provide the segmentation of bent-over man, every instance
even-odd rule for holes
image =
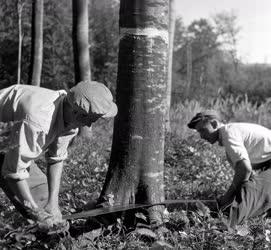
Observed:
[[[189,128],[194,129],[200,134],[201,138],[212,144],[218,142],[219,145],[224,147],[228,161],[233,167],[235,173],[231,185],[225,194],[217,200],[221,209],[230,211],[229,216],[230,225],[233,226],[242,222],[248,218],[264,214],[267,210],[271,208],[271,130],[260,125],[249,123],[230,123],[226,124],[222,123],[219,113],[214,110],[207,110],[196,114],[188,124]]]
[[[59,193],[63,162],[67,157],[67,149],[70,141],[77,133],[80,126],[89,126],[101,117],[114,117],[117,113],[117,107],[113,101],[112,94],[106,86],[97,82],[89,82],[85,81],[79,83],[67,92],[63,90],[56,91],[35,86],[25,85],[13,85],[0,91],[0,122],[9,122],[16,121],[10,135],[11,141],[18,146],[10,149],[6,154],[0,154],[0,167],[1,173],[0,186],[11,201],[20,212],[26,217],[38,221],[50,216],[57,220],[61,220],[61,212],[59,208],[58,197]],[[34,164],[34,160],[41,156],[44,152],[47,163],[47,176]]]

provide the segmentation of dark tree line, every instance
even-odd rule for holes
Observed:
[[[238,25],[238,17],[232,12],[223,12],[215,15],[211,20],[203,19],[196,20],[186,27],[184,26],[181,18],[176,19],[176,23],[173,70],[173,88],[172,95],[173,103],[177,103],[181,100],[187,99],[196,99],[203,102],[210,97],[215,97],[219,96],[223,98],[232,95],[241,95],[248,94],[250,100],[261,102],[271,95],[271,66],[262,64],[254,65],[250,65],[243,63],[237,52],[237,46],[239,34],[242,30]],[[259,90],[259,84],[262,86]]]
[[[74,84],[73,52],[72,23],[72,1],[52,1],[44,0],[43,39],[43,56],[41,81],[41,85],[49,88],[56,89],[70,87]],[[111,1],[108,5],[105,0],[100,1],[96,0],[91,2],[88,6],[89,14],[89,28],[90,62],[94,80],[104,81],[108,86],[112,86],[116,79],[117,63],[118,39],[118,11],[119,5],[117,1]],[[17,82],[18,38],[18,27],[17,2],[1,0],[0,19],[0,47],[6,50],[1,50],[0,59],[0,88],[8,86]],[[31,58],[31,34],[33,34],[32,25],[32,8],[32,0],[20,0],[24,6],[22,12],[22,29],[23,37],[22,41],[21,84],[28,84],[32,75]],[[37,1],[33,1],[37,5]],[[103,4],[106,8],[102,8]]]
[[[240,30],[237,24],[238,17],[231,12],[219,13],[212,20],[202,19],[193,21],[189,26],[184,26],[181,18],[177,17],[175,25],[173,76],[172,77],[172,104],[187,98],[206,99],[213,96],[217,96],[218,91],[225,96],[229,94],[242,94],[246,92],[255,99],[260,100],[270,95],[270,79],[271,71],[268,65],[244,65],[236,53],[236,45]],[[41,85],[54,89],[73,86],[74,82],[72,30],[72,1],[52,1],[44,0],[43,59]],[[119,1],[95,0],[89,2],[89,29],[90,59],[92,79],[102,81],[114,91],[116,87],[118,43],[118,23]],[[0,47],[5,49],[0,51],[0,88],[17,82],[18,38],[18,26],[17,1],[0,0],[1,5],[0,26]],[[20,0],[24,5],[22,13],[22,31],[23,37],[22,44],[21,83],[29,83],[29,77],[31,42],[31,18],[32,0]],[[259,91],[258,85],[262,86]]]

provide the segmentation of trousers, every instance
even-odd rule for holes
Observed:
[[[246,220],[253,217],[271,213],[270,212],[271,206],[271,168],[264,168],[258,171],[254,174],[252,174],[249,180],[243,183],[239,190],[237,190],[235,197],[230,207],[229,220],[229,226],[233,227],[238,224],[240,224]]]
[[[37,165],[34,161],[33,161],[29,169],[29,172],[30,176],[27,180],[31,193],[35,201],[39,207],[43,207],[46,205],[48,198],[48,190],[47,177]],[[19,200],[13,192],[11,188],[9,186],[5,178],[3,178],[1,174],[0,177],[0,186],[13,205],[15,206],[16,210],[20,212],[23,216],[27,218],[28,216],[25,206]],[[2,172],[2,168],[4,160],[5,155],[4,154],[0,154],[0,172]]]

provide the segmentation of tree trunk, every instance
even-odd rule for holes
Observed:
[[[88,15],[88,0],[73,0],[73,36],[74,56],[75,78],[76,83],[87,80],[87,81],[91,81],[90,61],[89,52],[89,38],[88,34],[89,30]]]
[[[22,42],[23,38],[22,29],[22,15],[23,5],[24,5],[21,0],[18,0],[17,2],[18,20],[18,59],[17,76],[17,84],[20,84],[21,80],[21,68],[22,50]]]
[[[114,204],[145,203],[156,203],[164,200],[163,178],[164,170],[164,141],[166,106],[167,75],[168,43],[168,2],[161,0],[120,0],[120,36],[116,102],[119,110],[114,126],[112,152],[108,172],[99,202],[106,200],[107,195],[114,194]],[[160,223],[161,219],[161,205],[149,209],[150,220]]]
[[[29,84],[33,85],[40,86],[41,76],[42,67],[43,55],[43,21],[44,5],[44,1],[42,0],[33,0],[32,5],[32,39],[31,58],[30,75]]]
[[[173,50],[174,43],[175,23],[176,16],[175,9],[175,0],[169,0],[169,42],[168,51],[169,49],[168,56],[168,74],[167,93],[167,104],[166,123],[166,131],[169,132],[171,131],[170,126],[170,111],[171,101],[172,81],[172,70]]]
[[[72,0],[73,16],[73,38],[74,58],[75,80],[76,83],[83,81],[87,81],[91,82],[90,58],[89,53],[89,37],[88,32],[89,32],[88,9],[88,0]],[[79,135],[83,137],[91,137],[91,129],[86,126],[80,128]]]
[[[186,47],[186,60],[187,64],[186,85],[186,95],[185,93],[186,98],[189,98],[190,96],[190,90],[192,79],[192,50],[191,41],[188,41]]]

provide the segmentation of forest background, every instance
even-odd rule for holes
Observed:
[[[220,13],[216,13],[212,18],[195,20],[185,27],[181,15],[176,18],[173,54],[172,81],[172,105],[187,99],[195,99],[203,103],[210,98],[217,97],[239,96],[246,94],[251,101],[260,103],[271,95],[271,65],[265,64],[245,64],[238,58],[236,48],[239,33],[243,30],[238,25],[238,17],[231,11],[225,11]],[[71,1],[52,1],[44,0],[44,55],[41,82],[41,86],[54,89],[68,88],[74,85],[74,73],[72,43],[72,10]],[[89,3],[89,39],[92,79],[103,82],[114,92],[116,87],[119,35],[118,27],[119,9],[119,1],[96,0]],[[1,0],[0,17],[0,88],[6,87],[16,83],[17,75],[18,47],[18,18],[17,1],[11,1]],[[31,1],[22,1],[23,6],[22,15],[22,31],[23,35],[22,46],[22,70],[21,84],[28,84],[29,76],[31,44]]]

